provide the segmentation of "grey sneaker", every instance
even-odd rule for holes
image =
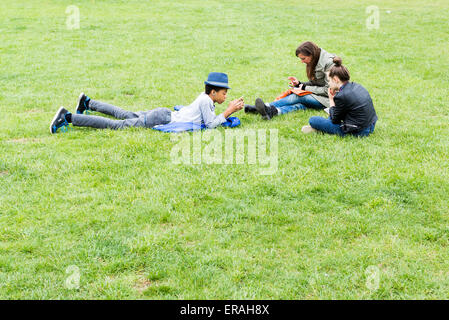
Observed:
[[[88,114],[88,110],[90,110],[89,105],[90,98],[86,95],[83,93],[81,93],[79,97],[78,102],[76,109],[76,114],[84,114],[84,113]]]
[[[66,119],[65,116],[70,112],[63,107],[60,107],[60,108],[55,115],[50,125],[50,133],[53,134],[57,133],[57,132],[60,128],[62,132],[66,132],[69,126],[69,124]]]

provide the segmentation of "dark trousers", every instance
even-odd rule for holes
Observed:
[[[122,129],[128,127],[140,127],[151,128],[157,125],[170,123],[171,119],[171,111],[167,108],[158,108],[147,111],[131,112],[112,105],[91,99],[89,103],[89,109],[108,115],[110,115],[121,120],[114,120],[107,118],[98,116],[88,115],[72,114],[72,123],[74,126],[85,127],[89,127],[103,129],[115,129],[113,130]]]

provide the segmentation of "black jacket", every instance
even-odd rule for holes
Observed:
[[[356,133],[368,127],[377,121],[377,115],[371,98],[367,90],[362,85],[352,82],[348,82],[334,97],[335,106],[330,109],[330,117],[333,124],[340,124],[344,133]]]

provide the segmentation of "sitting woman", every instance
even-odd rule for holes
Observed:
[[[301,44],[296,50],[296,55],[301,61],[307,65],[306,69],[309,82],[302,83],[293,76],[288,77],[291,86],[313,93],[308,95],[299,96],[293,93],[282,99],[269,103],[264,103],[262,99],[256,98],[255,106],[245,105],[245,112],[257,112],[261,114],[263,118],[268,120],[277,115],[299,110],[310,108],[322,110],[323,109],[329,107],[328,92],[328,83],[326,74],[334,64],[335,55],[327,52],[323,49],[318,47],[315,43],[308,41]]]
[[[328,94],[330,107],[329,112],[330,117],[328,119],[321,117],[314,116],[309,119],[310,126],[304,126],[301,132],[308,133],[318,131],[330,134],[337,134],[341,136],[350,135],[362,137],[367,136],[373,132],[378,118],[369,93],[362,85],[353,82],[349,82],[350,76],[348,69],[341,64],[341,60],[337,60],[334,67],[331,68],[329,75],[329,84],[330,86]]]

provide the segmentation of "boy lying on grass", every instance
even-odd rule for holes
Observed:
[[[215,115],[215,102],[220,104],[225,101],[227,96],[228,84],[228,76],[223,73],[211,72],[205,82],[205,91],[198,96],[194,102],[178,111],[172,111],[167,108],[157,108],[149,111],[131,112],[112,105],[91,99],[83,93],[79,97],[75,115],[71,113],[63,107],[58,110],[50,125],[50,132],[53,134],[58,132],[58,130],[65,132],[71,122],[73,126],[84,127],[88,127],[102,129],[122,129],[128,127],[140,127],[151,128],[157,125],[179,122],[187,122],[199,124],[203,124],[208,128],[214,128],[227,121],[226,119],[232,114],[242,109],[244,105],[243,98],[231,101],[227,109],[219,115]],[[84,114],[90,110],[98,112],[115,117],[121,120],[114,120],[103,117]]]

